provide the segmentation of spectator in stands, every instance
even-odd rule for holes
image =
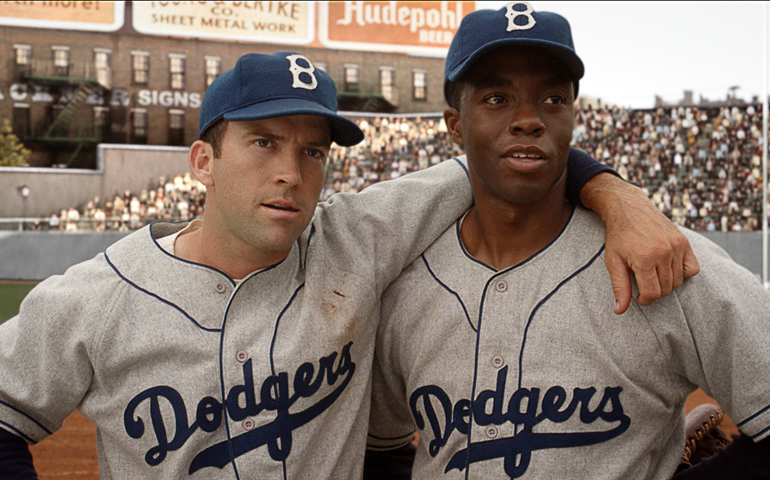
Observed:
[[[58,230],[60,225],[60,220],[58,215],[55,212],[51,214],[51,216],[48,222],[49,226],[49,230]]]

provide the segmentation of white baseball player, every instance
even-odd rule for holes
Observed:
[[[770,473],[770,321],[770,297],[749,271],[732,262],[725,252],[696,233],[685,231],[698,256],[702,272],[650,307],[634,304],[621,316],[612,315],[611,282],[601,261],[605,256],[604,227],[595,214],[570,204],[565,195],[566,162],[574,119],[573,103],[584,66],[575,53],[568,22],[554,13],[534,12],[528,4],[514,3],[500,10],[477,11],[465,17],[450,48],[445,72],[445,91],[450,107],[444,115],[452,138],[466,150],[475,205],[394,281],[384,295],[375,356],[369,444],[372,451],[402,447],[420,432],[412,478],[429,480],[509,478],[586,479],[669,479],[678,468],[684,443],[684,406],[687,395],[699,386],[716,398],[743,433],[727,450],[731,466],[684,470],[688,478],[766,478]]]
[[[200,136],[189,151],[193,174],[208,187],[205,219],[187,224],[157,223],[132,234],[94,258],[42,283],[25,299],[19,315],[0,328],[0,472],[32,472],[26,443],[36,443],[60,428],[65,418],[76,408],[95,423],[101,478],[357,478],[361,472],[365,443],[370,393],[370,371],[381,291],[472,203],[465,165],[456,159],[396,181],[375,186],[358,195],[339,195],[318,206],[330,144],[355,145],[364,137],[357,125],[336,114],[336,90],[331,78],[298,53],[280,52],[273,55],[247,54],[208,88],[201,109]],[[672,272],[671,258],[682,258],[687,252],[673,250],[654,261]],[[603,201],[606,209],[629,195],[608,193]],[[663,244],[681,244],[680,238],[666,235]],[[577,171],[593,168],[578,157]],[[626,240],[644,232],[627,230]]]

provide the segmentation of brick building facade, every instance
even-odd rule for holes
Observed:
[[[391,113],[441,112],[445,107],[442,92],[443,58],[420,57],[394,53],[343,51],[312,47],[180,38],[142,34],[133,29],[131,22],[131,4],[127,1],[125,25],[115,32],[97,32],[13,26],[0,26],[0,118],[11,120],[15,132],[33,152],[30,164],[34,166],[62,165],[85,168],[93,167],[95,146],[100,142],[160,145],[190,145],[197,137],[200,104],[208,84],[221,73],[233,67],[240,56],[250,52],[269,53],[284,50],[298,51],[312,60],[317,67],[326,70],[338,86],[339,110]]]

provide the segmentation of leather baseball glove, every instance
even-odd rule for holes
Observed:
[[[730,441],[718,427],[724,417],[723,412],[715,405],[706,403],[696,407],[687,414],[685,421],[686,440],[679,470],[689,467],[698,463],[703,459],[716,454],[719,447],[723,447]]]

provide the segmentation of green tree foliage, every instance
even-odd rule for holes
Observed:
[[[31,150],[24,148],[23,144],[13,132],[9,119],[4,119],[2,127],[0,129],[0,166],[23,166],[27,163]]]

